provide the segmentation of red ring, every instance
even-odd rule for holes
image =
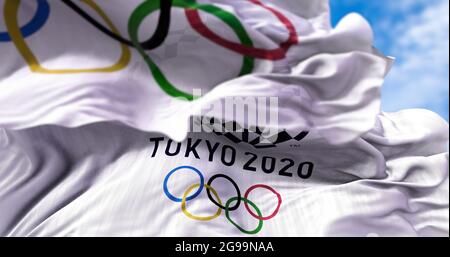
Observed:
[[[258,0],[249,0],[249,1],[266,9],[273,13],[283,24],[289,32],[289,36],[288,40],[280,44],[279,48],[271,50],[261,49],[263,48],[248,47],[241,44],[230,41],[221,37],[207,27],[202,21],[197,9],[186,8],[185,13],[190,24],[198,33],[216,43],[228,49],[239,53],[246,56],[263,59],[272,60],[279,60],[286,57],[286,53],[292,45],[298,44],[298,35],[292,22],[285,16],[282,13],[275,9],[265,5]]]
[[[259,220],[268,220],[276,216],[280,208],[282,201],[281,195],[274,189],[272,187],[262,184],[256,184],[247,189],[244,198],[248,199],[248,196],[250,192],[257,188],[264,188],[272,192],[277,196],[278,200],[278,204],[274,212],[270,215],[266,217],[261,217],[257,215],[253,212],[245,201],[244,202],[245,207],[250,214],[254,217]]]

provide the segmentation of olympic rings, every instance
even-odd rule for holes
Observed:
[[[283,24],[289,32],[289,38],[284,42],[280,44],[279,48],[271,50],[269,50],[251,47],[233,42],[223,38],[208,28],[203,22],[197,10],[195,9],[186,9],[185,13],[191,26],[200,34],[214,42],[228,49],[244,55],[262,59],[275,60],[279,60],[285,58],[286,53],[290,47],[298,43],[298,36],[295,27],[290,20],[277,10],[265,5],[258,0],[248,0],[251,2],[273,13]]]
[[[230,209],[228,210],[233,211],[239,208],[241,201],[241,194],[238,186],[235,181],[230,178],[229,176],[222,174],[216,174],[209,179],[207,183],[208,186],[211,186],[212,182],[216,179],[220,177],[224,178],[231,182],[235,188],[237,192],[237,201],[236,205],[230,208]],[[210,200],[221,209],[225,209],[227,208],[220,203],[217,203],[214,198],[212,198],[209,188],[207,186],[207,193]]]
[[[251,211],[247,203],[248,202],[244,202],[245,207],[250,214],[257,219],[262,220],[268,220],[276,216],[280,208],[282,202],[281,195],[277,192],[271,187],[266,185],[261,184],[257,184],[249,188],[246,192],[244,196],[244,198],[248,198],[248,196],[250,193],[252,191],[257,188],[264,188],[272,192],[276,195],[278,199],[278,203],[276,208],[272,214],[268,216],[264,217],[260,214],[262,213],[258,213],[258,215],[254,214],[255,213]]]
[[[195,100],[193,95],[179,90],[172,84],[168,80],[156,64],[149,57],[139,42],[138,35],[139,27],[147,16],[160,8],[159,2],[153,1],[145,1],[135,9],[130,18],[128,26],[129,34],[134,46],[145,60],[156,81],[163,91],[172,97],[183,98],[190,101]],[[198,4],[194,1],[174,0],[173,6],[188,9],[202,10],[215,16],[226,23],[235,32],[242,44],[249,47],[253,47],[253,42],[238,19],[230,13],[216,6],[204,4]],[[243,58],[243,64],[239,76],[242,76],[249,73],[253,70],[254,58],[245,56]]]
[[[236,223],[231,219],[229,213],[229,209],[227,208],[225,210],[226,217],[229,221],[231,223],[235,226],[242,232],[248,234],[257,234],[262,228],[263,224],[263,220],[259,219],[259,222],[257,227],[255,230],[249,231],[244,229]],[[249,200],[244,197],[245,198],[238,199],[237,197],[233,197],[229,199],[226,204],[226,207],[228,207],[231,203],[237,200],[240,201],[240,200],[244,201],[245,204],[250,204],[256,211],[260,216],[262,215],[261,212],[255,204]]]
[[[276,190],[269,186],[261,184],[254,185],[247,189],[244,197],[241,196],[240,190],[236,182],[230,177],[224,174],[216,174],[209,179],[207,184],[204,184],[204,178],[201,172],[196,168],[189,166],[180,166],[170,171],[166,176],[164,180],[163,187],[164,192],[169,199],[175,202],[181,202],[181,210],[186,216],[194,220],[201,221],[210,221],[220,216],[222,212],[222,209],[225,210],[225,215],[228,221],[243,233],[248,234],[256,234],[261,231],[264,221],[274,218],[278,213],[282,202],[280,194]],[[177,198],[170,193],[167,186],[168,180],[172,174],[181,169],[189,169],[197,173],[200,177],[200,182],[189,187],[184,193],[181,199]],[[256,204],[248,199],[248,195],[256,188],[264,188],[274,193],[278,199],[278,203],[276,209],[271,215],[264,217],[261,211]],[[195,198],[200,194],[204,187],[206,188],[209,200],[215,204],[218,208],[214,214],[210,216],[197,216],[190,213],[187,209],[186,202]],[[258,220],[258,226],[253,230],[247,230],[243,228],[230,218],[230,212],[239,208],[241,200],[243,201],[248,212]],[[237,196],[231,197],[224,206],[216,190],[210,185],[214,180],[221,177],[229,180],[233,185],[237,191]],[[196,188],[198,188],[196,192],[190,196],[191,192]],[[229,207],[233,202],[237,202],[233,207]],[[256,212],[256,214],[250,209],[249,204]],[[212,192],[216,199],[211,196],[211,192]]]
[[[170,25],[171,12],[172,4],[172,0],[159,0],[161,8],[160,9],[160,14],[159,18],[158,25],[152,37],[148,40],[139,44],[146,50],[151,50],[156,48],[162,44],[166,38],[168,34]],[[115,32],[110,30],[106,27],[96,20],[76,4],[71,0],[62,0],[63,4],[64,3],[99,30],[110,37],[118,41],[131,47],[134,47],[133,43],[129,40],[122,37]]]
[[[120,70],[127,66],[130,60],[131,56],[130,50],[128,48],[125,44],[121,44],[121,48],[122,54],[118,61],[113,65],[109,67],[86,69],[66,69],[52,70],[42,67],[39,61],[28,46],[24,39],[18,24],[18,11],[21,1],[19,0],[6,0],[4,9],[5,23],[12,41],[29,66],[32,71],[35,72],[49,74],[66,74],[83,73],[106,72],[111,72]],[[81,0],[99,14],[106,23],[115,33],[119,33],[117,29],[112,22],[99,6],[92,0]]]
[[[191,196],[186,198],[185,200],[188,201],[192,200],[200,194],[204,186],[204,178],[202,173],[197,169],[193,167],[189,166],[180,166],[170,171],[165,178],[163,186],[163,189],[168,198],[175,202],[181,202],[184,200],[174,196],[169,192],[168,187],[168,181],[171,175],[177,171],[183,169],[189,169],[195,172],[200,176],[200,180],[199,189]]]
[[[209,221],[214,219],[220,216],[222,209],[218,208],[217,212],[213,215],[212,216],[204,217],[196,216],[188,212],[186,206],[187,195],[196,187],[200,188],[200,184],[195,184],[188,188],[184,194],[182,199],[182,203],[181,207],[184,214],[190,218],[195,220],[202,221]],[[212,191],[214,195],[215,195],[221,206],[221,201],[215,189],[208,185],[205,185],[206,189]]]
[[[34,72],[49,74],[72,74],[79,73],[112,72],[120,70],[127,66],[131,58],[131,53],[127,46],[135,47],[146,63],[157,84],[164,92],[170,96],[185,99],[190,101],[195,100],[193,95],[182,91],[175,87],[146,53],[145,50],[151,50],[161,45],[168,36],[171,17],[171,10],[173,6],[183,8],[190,24],[197,32],[213,42],[232,51],[243,55],[243,62],[238,77],[251,73],[254,67],[255,58],[271,60],[283,59],[291,46],[298,43],[298,36],[293,23],[279,11],[264,4],[259,0],[247,0],[252,3],[266,9],[276,16],[289,32],[289,36],[287,40],[279,45],[277,49],[268,50],[254,47],[252,40],[238,18],[234,14],[214,5],[208,4],[200,4],[195,0],[146,0],[134,10],[128,21],[128,31],[130,39],[125,39],[100,7],[92,0],[81,0],[97,13],[108,26],[105,26],[90,15],[71,0],[61,0],[71,9],[103,33],[121,43],[121,55],[118,61],[110,67],[83,69],[61,69],[53,70],[44,68],[26,43],[25,38],[35,33],[43,27],[47,21],[50,13],[50,7],[47,0],[37,0],[38,6],[35,15],[28,24],[20,28],[18,22],[18,11],[21,0],[5,0],[4,16],[7,32],[0,32],[0,42],[7,42],[12,41],[30,68]],[[218,35],[206,26],[200,18],[199,10],[213,15],[230,27],[239,39],[239,43],[228,40]],[[153,35],[146,41],[140,42],[138,38],[139,27],[147,16],[158,10],[160,11],[157,27]],[[233,208],[239,206],[239,200]]]
[[[34,16],[26,25],[19,29],[23,37],[27,37],[33,34],[43,27],[48,19],[50,12],[50,7],[47,1],[48,0],[36,0],[38,5],[37,8],[36,12]],[[8,32],[0,32],[0,42],[8,42],[12,40]]]

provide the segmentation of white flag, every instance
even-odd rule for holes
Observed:
[[[358,14],[349,14],[333,29],[329,22],[328,1],[292,0],[249,0],[98,1],[0,0],[0,56],[3,60],[0,75],[0,236],[390,236],[449,236],[448,123],[433,113],[422,110],[407,110],[396,113],[381,113],[380,108],[380,88],[392,62],[372,48],[373,35],[369,24]]]
[[[47,126],[18,131],[3,131],[0,152],[0,208],[2,212],[0,223],[0,234],[12,236],[298,236],[445,236],[449,234],[448,219],[449,188],[448,171],[448,124],[436,115],[423,110],[410,110],[397,113],[378,115],[376,128],[351,143],[340,146],[332,145],[311,133],[299,141],[293,140],[265,149],[259,149],[244,140],[236,144],[225,135],[210,133],[192,133],[179,144],[160,134],[142,132],[124,126],[105,123],[90,125],[75,129]],[[236,199],[239,195],[242,199],[239,204]]]
[[[49,1],[45,0],[27,1],[0,0],[5,18],[0,20],[0,29],[5,31],[0,42],[0,55],[4,61],[0,71],[0,126],[11,129],[19,129],[46,124],[74,127],[100,121],[117,121],[142,130],[162,132],[181,141],[188,131],[189,117],[200,113],[214,102],[235,96],[277,97],[280,104],[280,126],[295,130],[315,129],[334,142],[347,142],[370,130],[380,109],[380,88],[389,63],[386,58],[378,56],[372,49],[372,33],[370,27],[362,17],[354,14],[347,17],[334,29],[329,28],[327,1],[189,1],[173,0],[167,37],[161,39],[151,33],[164,25],[155,13],[162,8],[157,1]],[[102,26],[108,35],[78,13],[76,8]],[[193,98],[196,90],[202,93],[195,101],[180,100],[178,97]],[[128,45],[114,37],[130,41]]]

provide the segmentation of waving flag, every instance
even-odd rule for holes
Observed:
[[[142,132],[128,127],[106,123],[94,124],[75,129],[47,126],[18,131],[3,131],[1,139],[0,204],[2,215],[0,222],[0,234],[12,236],[242,236],[248,235],[265,236],[425,236],[448,235],[448,196],[449,192],[448,167],[448,124],[436,115],[425,111],[413,110],[392,114],[380,114],[377,119],[378,126],[365,135],[344,146],[331,145],[313,133],[300,141],[299,147],[290,147],[296,140],[267,149],[258,149],[245,142],[234,143],[224,136],[211,133],[191,133],[186,140],[178,144],[160,134]]]
[[[372,37],[371,29],[361,17],[355,15],[348,17],[333,31],[325,20],[328,15],[325,1],[303,1],[297,8],[311,11],[303,17],[268,1],[173,1],[171,8],[156,1],[45,1],[20,1],[2,0],[4,18],[0,24],[5,31],[0,42],[0,55],[8,60],[2,67],[0,85],[0,123],[4,128],[18,129],[45,124],[53,124],[74,127],[94,122],[114,120],[143,130],[163,132],[175,139],[182,140],[188,131],[189,117],[200,114],[205,107],[228,97],[245,96],[278,97],[282,114],[279,123],[296,130],[312,129],[323,130],[325,136],[337,142],[348,141],[371,129],[380,107],[379,92],[389,61],[375,54],[371,47]],[[202,91],[194,102],[194,90]],[[286,1],[285,8],[294,4]],[[160,16],[155,14],[161,8]]]
[[[372,48],[373,36],[369,24],[357,14],[348,15],[333,29],[329,23],[328,1],[292,0],[183,0],[163,1],[149,0],[111,1],[94,0],[30,1],[0,0],[0,55],[3,61],[0,75],[0,236],[230,236],[381,235],[448,235],[448,124],[434,114],[421,110],[409,110],[393,114],[380,113],[380,87],[393,61]]]

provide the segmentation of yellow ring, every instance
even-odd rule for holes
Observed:
[[[53,70],[42,67],[39,61],[33,53],[25,41],[18,25],[18,16],[17,18],[18,11],[21,1],[19,0],[6,0],[4,11],[5,21],[8,32],[14,44],[33,72],[49,74],[65,74],[84,73],[107,72],[112,72],[120,70],[127,66],[131,58],[130,50],[128,48],[126,44],[121,44],[121,51],[122,53],[120,59],[112,66],[103,68],[83,69],[63,69]],[[86,4],[91,7],[94,11],[98,13],[114,33],[119,34],[119,32],[112,22],[99,6],[92,0],[81,0]]]
[[[223,210],[219,207],[217,211],[214,215],[210,216],[203,217],[199,216],[196,216],[188,212],[186,206],[186,199],[193,189],[200,187],[200,184],[197,183],[188,188],[186,192],[184,194],[182,198],[182,201],[181,208],[184,214],[188,217],[195,220],[202,221],[209,221],[214,219],[220,216],[222,211]],[[206,184],[204,186],[212,192],[215,196],[220,204],[221,205],[223,204],[222,203],[215,189],[210,186]]]

